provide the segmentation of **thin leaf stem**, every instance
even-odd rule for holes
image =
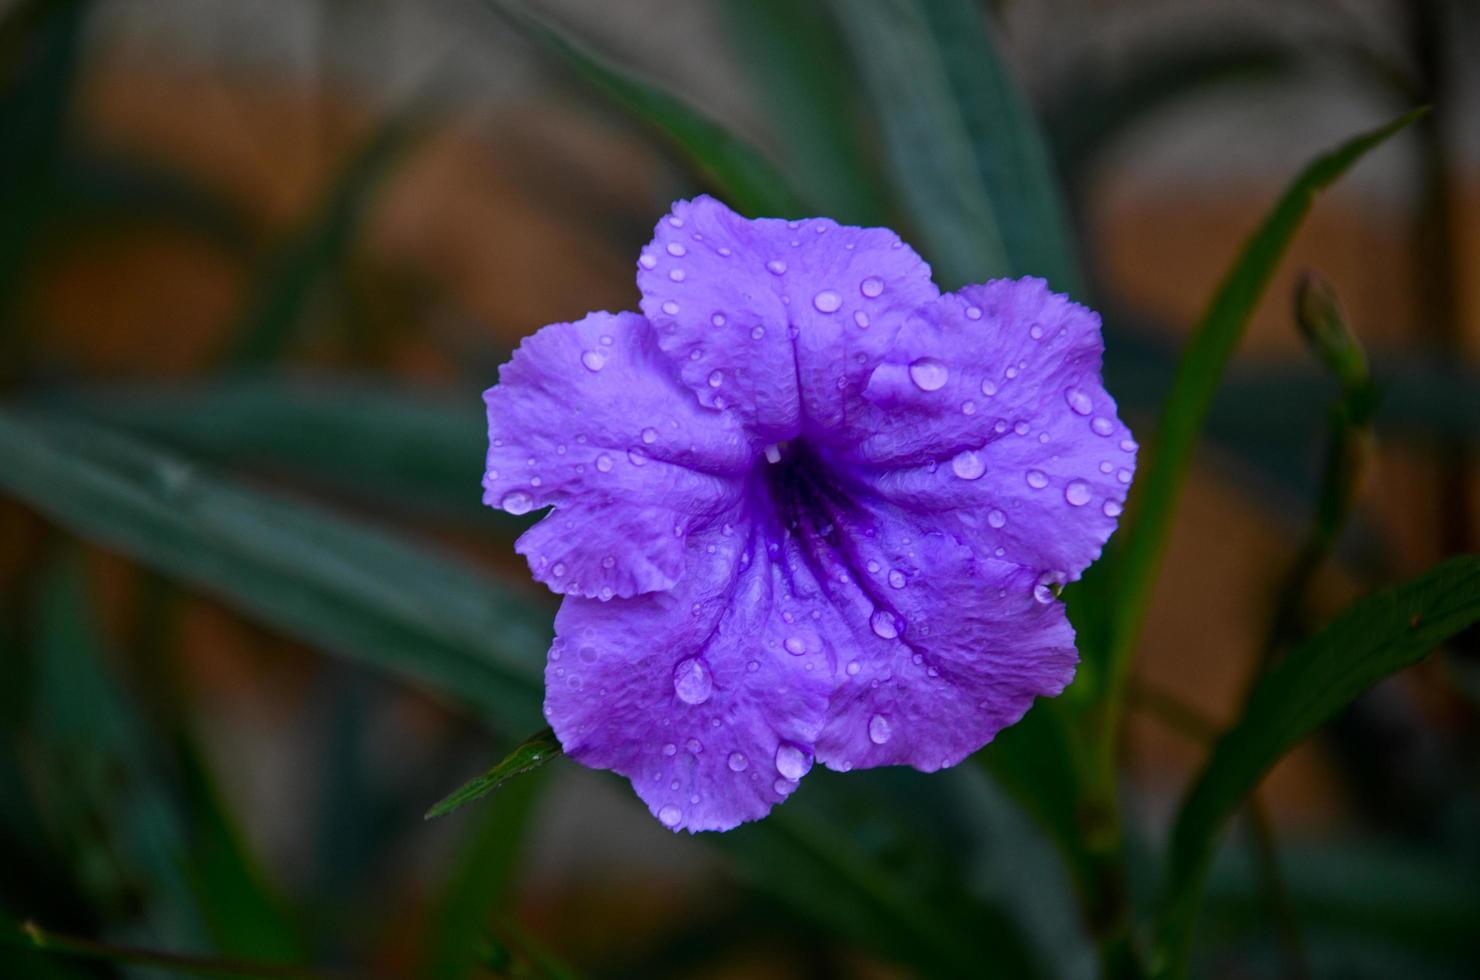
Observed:
[[[194,976],[259,978],[266,980],[326,980],[333,978],[348,978],[348,974],[306,968],[294,965],[264,963],[235,959],[204,957],[138,947],[109,944],[46,929],[34,922],[28,921],[18,926],[22,943],[41,951],[69,957],[127,965],[154,967]]]

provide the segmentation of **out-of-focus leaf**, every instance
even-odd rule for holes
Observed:
[[[1094,579],[1113,582],[1115,616],[1108,651],[1086,649],[1087,656],[1103,655],[1100,682],[1109,707],[1108,725],[1115,726],[1134,647],[1179,495],[1199,434],[1225,368],[1281,257],[1313,202],[1317,192],[1334,182],[1365,154],[1414,121],[1424,110],[1417,110],[1347,142],[1316,159],[1298,175],[1243,248],[1195,330],[1182,357],[1151,448],[1144,451],[1134,491],[1131,519],[1119,531],[1124,550],[1092,569]],[[1108,750],[1113,738],[1102,739]]]
[[[528,774],[541,767],[561,754],[562,749],[552,730],[547,727],[519,744],[497,764],[484,773],[468,782],[431,807],[424,816],[428,819],[442,817],[470,803],[483,798],[516,777]]]
[[[29,980],[79,980],[89,975],[79,972],[58,958],[40,950],[22,925],[0,909],[0,963],[8,975]]]
[[[1420,660],[1439,644],[1480,619],[1480,556],[1464,556],[1447,561],[1406,584],[1357,601],[1317,635],[1296,647],[1255,685],[1242,717],[1218,741],[1209,760],[1184,800],[1173,832],[1158,933],[1159,973],[1168,976],[1184,975],[1202,889],[1221,829],[1239,804],[1280,757],[1374,683]]]
[[[427,686],[452,700],[478,708],[498,728],[526,730],[538,722],[540,657],[548,645],[549,623],[537,604],[510,595],[498,582],[458,562],[443,559],[360,524],[263,492],[253,491],[202,472],[189,462],[101,428],[34,415],[0,414],[0,487],[77,533],[217,595],[261,620],[333,651]]]
[[[998,56],[982,9],[968,0],[886,0],[865,4],[833,0],[833,10],[871,99],[900,200],[906,205],[915,234],[941,285],[952,288],[998,276],[1031,274],[1046,277],[1055,290],[1078,296],[1083,292],[1051,163],[1036,122]]]
[[[249,292],[250,300],[239,324],[233,329],[229,360],[237,366],[250,367],[273,363],[291,346],[314,299],[345,261],[365,222],[378,190],[421,132],[420,114],[410,112],[395,116],[379,127],[349,160],[321,204],[305,225],[268,259]]]
[[[624,111],[663,137],[729,204],[748,216],[800,216],[803,210],[786,174],[769,161],[758,149],[675,94],[597,56],[569,34],[529,11],[524,5],[502,0],[484,0],[487,6]]]
[[[425,961],[420,975],[433,980],[458,980],[473,975],[478,965],[480,944],[494,924],[494,917],[511,892],[530,827],[530,818],[543,777],[537,775],[517,781],[479,811],[483,818],[466,845],[452,861],[451,872],[435,907],[428,933]]]
[[[194,745],[182,741],[178,755],[181,773],[181,793],[190,824],[184,870],[215,948],[222,954],[278,963],[302,962],[306,953],[300,932],[288,914],[280,897],[270,888]]]
[[[787,170],[794,175],[809,204],[840,222],[862,225],[886,224],[874,157],[860,136],[864,116],[845,50],[823,0],[723,0],[729,38],[741,56],[766,105],[768,118],[777,130]]]
[[[1144,49],[1121,52],[1116,61],[1125,67],[1118,71],[1091,62],[1079,62],[1069,75],[1055,83],[1044,112],[1045,127],[1066,186],[1081,191],[1087,171],[1112,142],[1141,120],[1168,106],[1220,84],[1272,78],[1293,66],[1289,49],[1274,38],[1213,32],[1142,45]]]

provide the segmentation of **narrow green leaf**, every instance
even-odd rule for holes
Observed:
[[[511,595],[496,581],[460,563],[435,556],[368,527],[270,493],[248,489],[204,472],[185,460],[98,427],[0,411],[0,487],[80,535],[211,592],[269,624],[335,652],[424,685],[458,703],[472,705],[497,726],[516,730],[538,722],[541,656],[548,645],[549,619],[538,604]]]
[[[546,728],[519,744],[502,760],[486,772],[470,781],[430,808],[425,815],[426,820],[442,817],[470,803],[483,798],[512,778],[532,772],[560,755],[562,749],[551,728]]]
[[[881,196],[882,175],[876,173],[876,160],[863,139],[864,107],[852,79],[846,51],[823,0],[722,0],[728,28],[727,38],[734,46],[765,103],[768,119],[778,132],[785,165],[811,205],[839,222],[869,226],[889,223]]]
[[[517,781],[482,811],[483,823],[472,829],[471,838],[452,861],[450,873],[429,923],[425,962],[420,975],[431,980],[462,980],[476,972],[481,944],[511,892],[531,825],[530,819],[542,780],[538,776]]]
[[[1388,676],[1419,661],[1445,640],[1480,620],[1480,556],[1464,556],[1447,561],[1405,584],[1357,601],[1317,635],[1297,647],[1258,682],[1240,719],[1219,739],[1207,763],[1184,800],[1173,831],[1158,928],[1159,972],[1165,976],[1184,976],[1203,887],[1222,827],[1243,800],[1282,756],[1368,688]]]
[[[1132,518],[1118,533],[1125,551],[1099,564],[1093,574],[1114,583],[1116,613],[1101,675],[1108,710],[1105,732],[1115,731],[1132,651],[1142,623],[1176,505],[1203,424],[1225,368],[1279,262],[1319,190],[1333,183],[1364,155],[1424,114],[1422,109],[1404,115],[1321,156],[1298,175],[1244,247],[1195,330],[1181,360],[1151,448],[1144,450],[1136,485]],[[1107,753],[1112,750],[1114,738],[1101,737]]]
[[[491,9],[620,108],[661,136],[732,206],[749,216],[801,216],[803,209],[786,174],[769,161],[758,149],[677,95],[599,57],[567,33],[527,10],[526,6],[502,0],[484,0]]]
[[[952,288],[998,276],[1031,274],[1046,277],[1054,289],[1079,296],[1082,290],[1051,162],[1036,122],[998,55],[982,9],[968,0],[883,0],[865,5],[832,0],[834,13],[872,102],[872,117],[878,120],[899,199],[906,205],[917,238],[941,285]]]
[[[251,300],[233,332],[228,359],[237,366],[260,366],[277,360],[291,346],[305,320],[309,306],[344,263],[365,222],[376,195],[396,163],[402,159],[421,131],[418,113],[404,113],[379,126],[361,148],[350,158],[317,210],[302,227],[266,261],[249,293]]]

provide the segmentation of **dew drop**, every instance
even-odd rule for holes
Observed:
[[[1132,474],[1130,470],[1122,468],[1116,472],[1116,477],[1119,482],[1123,484],[1130,484]]]
[[[566,567],[563,563],[557,562],[552,569],[552,573],[554,577],[559,578],[564,576],[566,572]]]
[[[723,383],[723,374],[720,370],[716,369],[709,374],[707,380],[707,384],[712,388],[717,388]]]
[[[860,664],[856,661],[851,661],[846,668],[846,673],[850,676],[855,676],[860,672],[861,668]]]
[[[773,790],[779,795],[783,797],[789,796],[796,788],[796,783],[783,778],[778,778],[773,784]]]
[[[628,449],[627,456],[632,466],[642,466],[646,464],[648,458],[637,448]]]
[[[979,320],[982,316],[982,311],[980,307],[973,305],[967,307],[966,314],[967,318],[971,320]]]
[[[729,769],[734,772],[743,772],[748,766],[748,759],[743,753],[736,751],[728,755],[727,764]]]
[[[1110,436],[1114,430],[1114,424],[1106,417],[1098,416],[1091,421],[1091,429],[1097,434],[1103,436]]]
[[[652,444],[657,440],[658,434],[654,428],[649,427],[643,429],[641,433],[641,439],[646,444]]]
[[[842,305],[842,298],[835,290],[825,289],[816,294],[813,299],[813,305],[819,312],[831,314],[837,311]]]
[[[679,311],[679,305],[673,301],[665,301],[661,306],[662,312],[669,315],[676,315]]]
[[[640,256],[639,263],[644,269],[650,270],[656,267],[657,261],[655,257],[649,254],[644,254]]]
[[[988,380],[984,380],[981,385],[980,391],[987,397],[992,397],[997,393],[998,389],[994,382]]]
[[[680,268],[670,269],[669,276],[670,280],[676,282],[683,282],[686,278],[686,271]]]
[[[603,473],[610,472],[613,466],[613,461],[609,455],[603,453],[596,458],[595,465],[597,470]]]
[[[1025,477],[1026,481],[1031,488],[1038,489],[1044,489],[1048,484],[1048,480],[1045,474],[1038,470],[1035,469],[1027,471]]]
[[[804,640],[796,636],[790,636],[785,639],[783,645],[787,652],[793,655],[802,655],[806,650],[806,645]]]
[[[906,585],[906,577],[903,572],[898,569],[894,569],[889,572],[888,578],[889,584],[896,589],[903,589]]]
[[[671,757],[676,755],[677,749],[676,745],[672,743],[668,743],[664,745],[662,750],[664,755]]]
[[[666,247],[667,253],[672,256],[679,257],[686,255],[687,251],[686,247],[680,243],[676,242],[670,242]]]
[[[766,263],[766,269],[774,275],[783,275],[787,270],[787,266],[785,262],[780,260],[771,260]]]
[[[718,327],[723,327],[727,322],[726,316],[722,313],[715,313],[710,318],[713,326]]]
[[[761,339],[764,336],[765,332],[764,328],[760,326],[755,326],[750,333],[751,338],[757,340]]]
[[[1088,483],[1083,480],[1076,479],[1071,481],[1066,485],[1064,493],[1065,499],[1071,506],[1082,506],[1090,500],[1090,489]]]
[[[874,633],[882,639],[895,639],[899,634],[896,618],[891,612],[883,609],[876,609],[870,618],[870,625]]]
[[[798,747],[789,743],[782,743],[777,749],[775,757],[775,765],[778,772],[788,780],[794,782],[800,779],[810,770],[813,760],[808,754]]]
[[[608,356],[606,352],[594,349],[584,351],[581,355],[581,362],[584,367],[592,372],[600,372],[605,365]]]
[[[972,401],[968,400],[963,402],[961,408],[962,413],[968,416],[974,415],[977,409],[975,403]]]
[[[1102,506],[1102,511],[1105,516],[1113,518],[1117,517],[1121,514],[1123,509],[1120,503],[1113,500],[1106,500]]]
[[[856,325],[861,329],[866,329],[870,324],[870,319],[867,313],[861,310],[854,311],[853,318]]]
[[[881,714],[874,714],[868,724],[868,734],[871,741],[878,746],[887,743],[892,735],[891,726],[887,719]]]
[[[1065,399],[1072,411],[1081,416],[1089,415],[1092,410],[1092,402],[1088,395],[1076,388],[1068,388],[1065,393]]]
[[[999,509],[992,509],[987,516],[988,524],[995,529],[999,529],[1006,525],[1007,519],[1005,513]]]
[[[660,809],[658,815],[659,819],[666,827],[673,828],[677,826],[682,819],[682,812],[678,807],[671,805],[667,805]]]
[[[973,450],[964,450],[953,458],[951,467],[956,476],[965,480],[972,481],[980,478],[985,473],[986,465],[980,454]]]
[[[884,285],[881,279],[871,276],[862,280],[859,287],[863,296],[870,298],[875,298],[881,295],[884,289]]]
[[[673,682],[676,695],[686,704],[695,705],[701,704],[708,700],[712,692],[713,683],[709,668],[697,656],[681,660],[674,669]]]
[[[938,360],[930,357],[923,357],[912,362],[908,369],[909,375],[914,384],[920,389],[927,392],[939,390],[946,384],[949,376],[948,370],[945,364]]]
[[[521,515],[530,511],[533,506],[533,500],[530,495],[522,491],[514,491],[505,495],[501,501],[500,508],[513,515]]]
[[[686,747],[689,753],[697,755],[703,752],[704,746],[697,738],[691,738],[686,742]]]
[[[1137,445],[1132,441],[1128,439],[1120,442],[1119,446],[1122,451],[1129,453],[1135,451]]]
[[[1041,325],[1035,323],[1030,329],[1029,333],[1031,338],[1035,340],[1041,340],[1044,334]]]

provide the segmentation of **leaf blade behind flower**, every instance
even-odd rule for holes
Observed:
[[[474,778],[429,808],[423,817],[429,820],[439,818],[488,795],[513,778],[532,772],[561,755],[563,751],[551,728],[547,727],[518,744],[499,762],[482,774]]]
[[[1440,643],[1480,620],[1480,554],[1454,558],[1397,587],[1370,596],[1353,604],[1318,634],[1299,646],[1258,681],[1240,718],[1221,736],[1204,768],[1185,797],[1174,827],[1158,925],[1158,944],[1164,975],[1184,975],[1201,893],[1222,826],[1280,757],[1376,682],[1423,659]]]

